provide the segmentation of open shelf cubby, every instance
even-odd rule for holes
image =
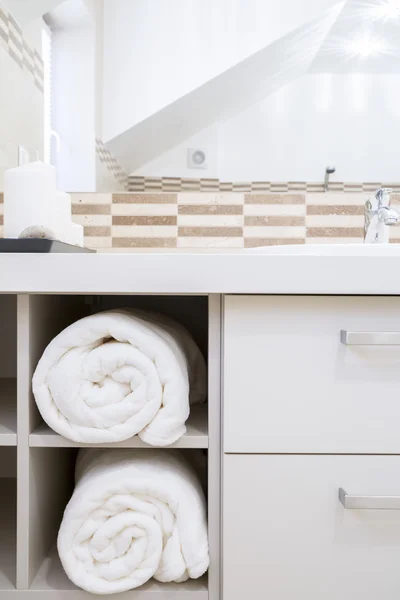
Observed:
[[[17,442],[17,412],[16,389],[17,357],[17,300],[15,295],[0,295],[0,446],[16,446]]]
[[[16,502],[17,490],[16,467],[16,447],[1,447],[0,450],[0,596],[7,591],[15,590],[16,582]]]
[[[48,343],[65,327],[82,317],[107,309],[130,307],[158,312],[170,316],[187,327],[200,347],[208,363],[208,404],[193,407],[187,426],[187,433],[172,446],[188,451],[207,453],[207,486],[210,554],[211,564],[208,574],[200,579],[180,584],[163,584],[153,581],[135,590],[114,596],[118,600],[220,600],[220,364],[220,334],[221,296],[101,295],[0,295],[0,600],[24,598],[58,600],[89,600],[95,596],[77,588],[64,573],[56,551],[56,539],[63,512],[73,490],[73,472],[78,449],[86,445],[70,441],[51,430],[43,420],[36,406],[31,388],[31,380],[38,361]],[[107,446],[139,448],[145,453],[148,447],[136,436],[128,440]]]

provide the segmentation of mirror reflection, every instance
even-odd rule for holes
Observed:
[[[315,239],[327,237],[321,229],[345,227],[340,219],[322,219],[333,209],[304,211],[302,197],[308,194],[342,193],[338,206],[353,206],[346,222],[351,231],[333,237],[357,240],[361,237],[363,197],[384,186],[400,192],[398,141],[400,137],[400,0],[280,0],[140,0],[0,0],[0,191],[4,190],[4,173],[11,168],[38,160],[55,166],[57,190],[70,193],[187,193],[288,194],[294,197],[281,201],[291,208],[244,212],[248,226],[295,227],[289,239],[303,242],[315,224]],[[104,218],[95,222],[97,227],[144,225],[138,217],[158,216],[158,226],[178,226],[173,209],[164,208],[156,215],[118,210],[111,224]],[[244,238],[234,198],[222,224],[233,229],[233,238]],[[205,213],[201,226],[218,227],[221,223]],[[251,236],[258,240],[270,239],[263,230]],[[180,227],[197,227],[189,217]],[[148,237],[163,238],[165,232],[158,230]],[[196,209],[182,209],[188,218]],[[278,221],[283,216],[292,221]]]

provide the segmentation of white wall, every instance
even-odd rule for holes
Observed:
[[[219,178],[219,161],[218,126],[213,126],[203,131],[166,153],[136,170],[132,175],[160,177],[176,176],[188,178]],[[201,149],[207,153],[207,169],[193,169],[188,167],[187,154],[188,148],[196,148]]]
[[[103,33],[104,25],[104,0],[84,0],[88,12],[94,29],[95,41],[95,86],[96,104],[95,108],[96,114],[96,118],[95,129],[97,138],[103,139],[102,132],[103,91],[103,61],[104,39]]]
[[[22,145],[29,151],[32,161],[36,156],[37,149],[41,158],[43,158],[44,144],[44,100],[43,93],[35,86],[33,74],[26,69],[22,69],[9,54],[6,45],[0,40],[0,190],[3,190],[3,178],[4,170],[18,166],[18,146]],[[41,54],[41,32],[45,23],[41,20],[33,23],[23,33],[27,43]]]
[[[61,144],[60,153],[54,152],[54,163],[57,169],[58,186],[61,190],[69,192],[90,192],[96,190],[95,122],[95,96],[96,92],[95,75],[95,35],[92,23],[87,25],[63,30],[53,30],[53,46],[52,50],[53,62],[53,127],[60,136]]]
[[[315,74],[302,77],[234,118],[206,130],[136,171],[132,175],[192,177],[216,177],[223,181],[322,181],[327,164],[334,164],[337,170],[331,181],[360,182],[364,181],[391,182],[400,181],[399,141],[400,137],[400,75],[371,75],[353,74],[345,75]],[[211,168],[209,172],[187,169],[186,149],[197,145],[208,149]]]
[[[340,75],[318,74],[302,77],[259,104],[221,125],[219,133],[220,139],[220,176],[222,180],[316,181],[322,181],[326,165],[333,163],[337,170],[332,180],[343,181],[400,181],[399,141],[400,137],[400,75],[364,75],[358,74]]]
[[[307,4],[296,0],[160,0],[104,0],[104,101],[103,134],[106,142],[240,61],[313,18],[317,17],[327,8],[335,4],[335,0],[307,0]]]

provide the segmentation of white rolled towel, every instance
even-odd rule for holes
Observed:
[[[58,535],[58,551],[63,566],[69,578],[82,589],[97,594],[111,594],[134,589],[153,577],[162,582],[181,582],[191,578],[198,578],[207,570],[209,563],[206,510],[204,494],[197,475],[181,453],[177,450],[99,449],[86,449],[79,452],[76,470],[76,486],[70,501],[66,508]]]
[[[115,442],[125,440],[137,434],[145,442],[154,446],[169,445],[178,440],[186,431],[185,423],[189,415],[191,403],[205,401],[207,386],[206,368],[203,356],[193,339],[184,327],[165,317],[140,311],[114,310],[91,315],[72,324],[54,338],[46,348],[36,368],[32,383],[34,396],[42,417],[53,430],[75,442],[92,443]]]

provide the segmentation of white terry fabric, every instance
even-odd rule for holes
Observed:
[[[164,317],[140,311],[117,310],[99,313],[82,319],[69,326],[52,340],[45,350],[37,366],[32,383],[35,400],[45,422],[58,433],[76,442],[101,443],[123,441],[137,434],[143,441],[153,446],[166,446],[178,440],[186,431],[185,423],[189,415],[189,403],[205,401],[207,382],[205,362],[196,344],[184,327]]]
[[[181,452],[176,450],[134,449],[86,449],[79,452],[76,470],[76,487],[64,514],[58,536],[58,551],[63,566],[69,578],[78,586],[87,591],[98,594],[110,594],[134,589],[153,577],[162,582],[181,582],[191,578],[198,578],[207,570],[209,562],[205,498],[198,477]]]

